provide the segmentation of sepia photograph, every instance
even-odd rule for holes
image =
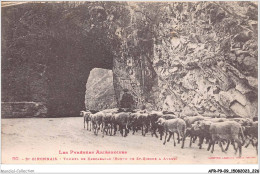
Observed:
[[[258,164],[258,1],[98,1],[1,1],[1,164],[8,164],[172,164]],[[257,168],[250,173],[259,173]]]

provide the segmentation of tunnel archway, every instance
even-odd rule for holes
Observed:
[[[76,60],[72,59],[71,62],[67,62],[63,64],[57,63],[59,64],[53,64],[49,69],[49,78],[51,75],[48,86],[48,106],[47,104],[48,110],[48,115],[53,116],[60,116],[58,115],[67,116],[78,116],[79,110],[85,110],[85,104],[84,106],[85,96],[85,88],[90,72],[94,68],[101,68],[108,69],[112,70],[113,66],[113,57],[104,47],[100,47],[93,52],[89,58],[85,59],[80,59]],[[96,45],[92,42],[91,44]],[[90,47],[88,48],[95,49]]]
[[[4,7],[2,15],[3,28],[2,51],[4,59],[2,59],[2,92],[3,90],[2,101],[7,106],[4,112],[7,117],[13,117],[14,109],[21,114],[24,110],[24,116],[39,116],[39,114],[49,117],[78,116],[80,111],[85,109],[84,101],[85,99],[85,86],[87,82],[90,71],[95,68],[113,69],[113,63],[114,53],[112,53],[112,48],[117,46],[116,36],[113,38],[109,38],[108,32],[113,31],[103,24],[102,21],[107,18],[103,7],[99,6],[98,3],[86,3],[81,6],[77,6],[77,3],[31,3],[16,6]],[[46,109],[42,113],[38,113],[38,105]],[[16,103],[20,103],[18,109]],[[28,107],[28,102],[31,103]]]
[[[99,110],[109,109],[117,107],[117,102],[115,97],[115,93],[113,79],[113,71],[108,69],[100,68],[93,68],[90,73],[86,86],[85,101],[85,106],[87,110]]]
[[[2,100],[6,105],[3,115],[10,115],[6,117],[13,117],[13,110],[17,110],[17,115],[22,117],[27,115],[36,116],[61,117],[64,116],[78,116],[80,111],[85,109],[84,105],[85,87],[91,69],[96,68],[101,68],[113,70],[115,96],[117,104],[123,88],[128,88],[139,102],[143,102],[147,101],[143,95],[149,96],[149,92],[153,85],[153,78],[156,76],[152,67],[151,62],[148,57],[153,54],[153,40],[151,36],[151,28],[146,21],[145,16],[142,12],[135,13],[136,7],[124,2],[94,2],[74,3],[70,3],[38,3],[22,4],[15,7],[9,6],[3,9],[2,28],[4,38],[2,50],[4,59],[2,61],[3,66],[2,71],[2,89],[3,91]],[[20,102],[18,108],[16,108],[16,102]],[[144,65],[147,68],[145,77]],[[30,105],[26,106],[29,101]],[[148,80],[143,80],[147,77]]]

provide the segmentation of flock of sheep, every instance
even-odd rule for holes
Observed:
[[[126,137],[131,129],[133,134],[139,130],[141,130],[143,137],[150,131],[152,136],[158,137],[157,132],[160,136],[161,141],[164,135],[164,140],[163,144],[170,141],[173,136],[174,146],[176,146],[174,135],[176,132],[178,143],[182,142],[181,147],[183,149],[186,137],[190,137],[190,142],[189,146],[191,147],[198,137],[199,141],[199,147],[201,150],[204,139],[208,145],[207,151],[214,152],[214,146],[217,142],[223,152],[226,152],[231,144],[233,145],[235,152],[239,151],[239,157],[241,157],[242,150],[242,146],[248,147],[251,143],[256,149],[256,153],[258,150],[258,122],[257,118],[252,119],[246,118],[214,118],[202,116],[184,116],[178,117],[171,112],[156,111],[138,110],[130,111],[118,109],[107,109],[99,112],[93,111],[81,111],[80,113],[84,120],[84,129],[87,123],[87,130],[91,130],[91,126],[95,135],[98,135],[98,131],[101,130],[104,138],[104,134],[109,135],[116,135],[117,130],[119,130],[122,136]],[[227,144],[225,149],[223,148],[223,144]]]

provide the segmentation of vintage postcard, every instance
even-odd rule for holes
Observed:
[[[215,1],[170,2],[97,1],[40,1],[6,2],[2,1],[1,6],[1,54],[1,155],[2,164],[258,164],[258,3],[254,1]],[[250,172],[257,173],[257,169]]]

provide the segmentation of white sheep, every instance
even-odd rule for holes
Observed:
[[[89,111],[80,111],[80,115],[83,117],[84,127],[85,130],[85,121],[87,124],[87,131],[89,127],[90,126],[90,132],[91,130],[91,112]],[[90,122],[90,125],[89,124]]]

